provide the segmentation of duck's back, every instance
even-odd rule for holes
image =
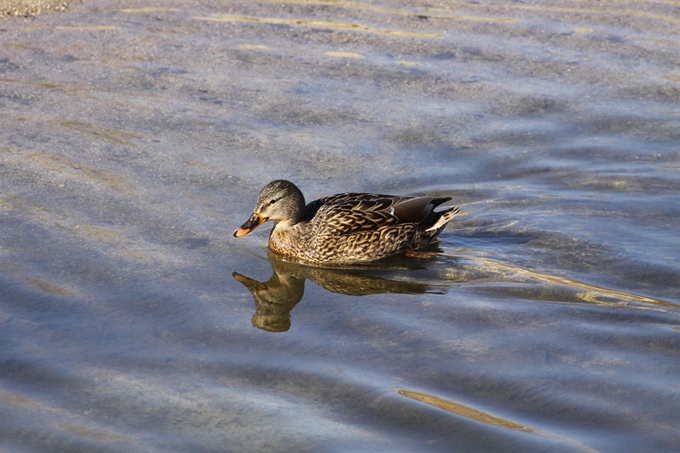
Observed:
[[[452,210],[436,212],[433,209],[450,198],[404,197],[377,194],[355,193],[344,193],[315,200],[306,206],[303,225],[299,225],[299,236],[297,246],[304,242],[304,251],[297,247],[298,254],[304,254],[303,261],[336,264],[376,260],[412,248],[416,248],[429,242],[436,236],[454,213],[432,232],[427,230],[442,220],[442,216]]]

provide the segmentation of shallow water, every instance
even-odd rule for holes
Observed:
[[[5,451],[232,451],[236,452],[669,451],[680,450],[680,234],[680,8],[673,2],[451,2],[329,2],[313,1],[261,2],[88,2],[63,13],[0,21],[0,447]],[[377,265],[348,269],[314,269],[280,261],[266,252],[266,227],[237,241],[230,233],[249,216],[261,186],[278,177],[296,182],[310,199],[344,190],[451,196],[466,213],[449,224],[430,258],[393,258]]]

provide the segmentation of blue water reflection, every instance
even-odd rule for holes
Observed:
[[[464,3],[258,2],[168,2],[154,6],[134,0],[122,5],[91,0],[58,14],[0,19],[0,411],[0,450],[13,452],[64,451],[402,452],[499,451],[676,451],[680,445],[677,417],[680,367],[680,216],[679,39],[677,6],[661,2]],[[454,218],[428,259],[400,257],[368,267],[323,270],[284,262],[266,253],[267,231],[257,231],[237,242],[230,234],[249,214],[260,187],[278,177],[296,182],[309,200],[345,191],[448,196],[467,213]]]

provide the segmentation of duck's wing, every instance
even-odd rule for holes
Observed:
[[[316,231],[321,234],[344,235],[360,231],[369,231],[376,230],[382,227],[406,224],[419,224],[428,223],[428,219],[437,205],[449,200],[445,198],[415,197],[405,197],[375,194],[347,193],[324,198],[311,203],[307,206],[306,213],[309,217],[309,221],[314,224]]]

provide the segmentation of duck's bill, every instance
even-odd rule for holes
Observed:
[[[249,233],[266,220],[256,214],[253,214],[248,221],[235,230],[234,237],[241,237]]]

